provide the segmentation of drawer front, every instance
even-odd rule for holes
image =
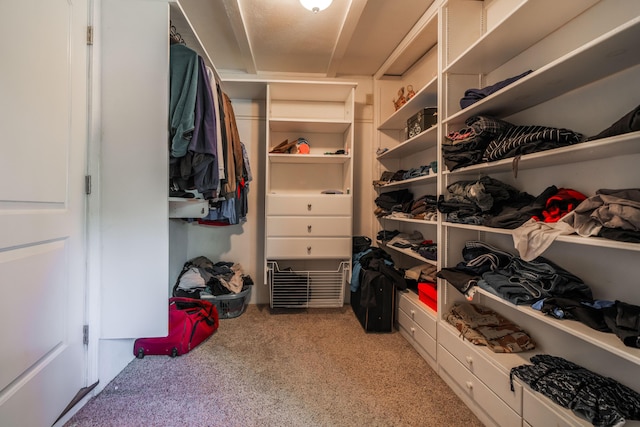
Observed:
[[[317,237],[330,236],[351,237],[352,220],[351,217],[298,217],[276,216],[267,218],[267,235],[270,237],[282,237],[286,236],[299,237]]]
[[[266,196],[266,215],[303,216],[352,216],[352,199],[351,195],[292,195],[270,194]]]
[[[404,292],[400,294],[399,303],[399,308],[405,312],[413,321],[430,335],[435,338],[436,336],[437,320],[423,305],[419,300],[417,295],[411,292]]]
[[[514,389],[512,392],[510,382],[509,373],[501,369],[492,363],[481,353],[480,349],[475,349],[474,345],[463,339],[451,325],[439,325],[438,335],[439,343],[447,350],[467,369],[481,380],[488,386],[504,401],[515,411],[520,414],[522,411],[522,385],[518,383],[514,382]],[[513,355],[496,354],[496,357],[508,357]]]
[[[414,346],[418,346],[425,352],[433,359],[435,360],[436,356],[437,346],[436,340],[428,333],[420,327],[411,319],[409,315],[402,310],[398,310],[398,323],[401,329],[406,333],[404,334]]]
[[[520,415],[515,412],[480,380],[467,369],[452,355],[440,345],[438,353],[439,373],[443,378],[448,379],[455,384],[454,391],[462,397],[469,399],[485,412],[485,414],[494,420],[496,425],[501,426],[520,426],[522,422]]]
[[[266,245],[266,257],[270,259],[312,259],[319,258],[332,259],[339,258],[346,259],[350,258],[352,249],[352,238],[288,238],[268,237]]]
[[[571,411],[556,404],[546,397],[538,393],[531,391],[528,387],[524,386],[523,395],[523,417],[526,423],[534,427],[575,427],[590,426],[590,423],[573,415]]]

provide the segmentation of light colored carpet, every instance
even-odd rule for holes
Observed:
[[[251,305],[239,318],[221,319],[218,331],[201,345],[187,354],[173,359],[165,356],[150,356],[132,361],[101,393],[90,400],[65,426],[71,427],[96,426],[394,426],[483,426],[480,422],[398,332],[383,334],[365,334],[349,306],[338,309],[314,309],[273,313],[268,307]]]

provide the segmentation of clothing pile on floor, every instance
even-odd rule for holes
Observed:
[[[200,256],[190,260],[185,263],[173,289],[173,296],[178,297],[185,297],[199,299],[203,296],[208,295],[223,295],[240,293],[248,287],[253,285],[253,281],[249,275],[245,275],[240,264],[222,261],[214,263],[205,256]]]
[[[436,276],[446,280],[470,299],[478,288],[517,305],[528,305],[558,319],[566,319],[578,321],[596,330],[615,334],[626,346],[640,348],[640,306],[618,301],[597,300],[593,298],[591,289],[580,278],[547,259],[540,256],[529,262],[481,241],[467,241],[462,251],[463,260],[454,267],[442,268]]]

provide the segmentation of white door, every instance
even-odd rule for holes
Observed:
[[[0,350],[0,426],[50,426],[86,381],[86,360],[82,330],[85,308],[84,245],[85,205],[84,184],[87,125],[87,0],[0,0],[3,40],[0,46]]]

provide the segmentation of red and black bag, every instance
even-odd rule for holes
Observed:
[[[174,357],[187,353],[213,334],[219,327],[219,318],[216,306],[209,301],[182,297],[171,297],[169,301],[169,333],[167,337],[147,338],[140,338],[135,341],[133,352],[136,357],[142,358],[146,355],[167,355]]]

